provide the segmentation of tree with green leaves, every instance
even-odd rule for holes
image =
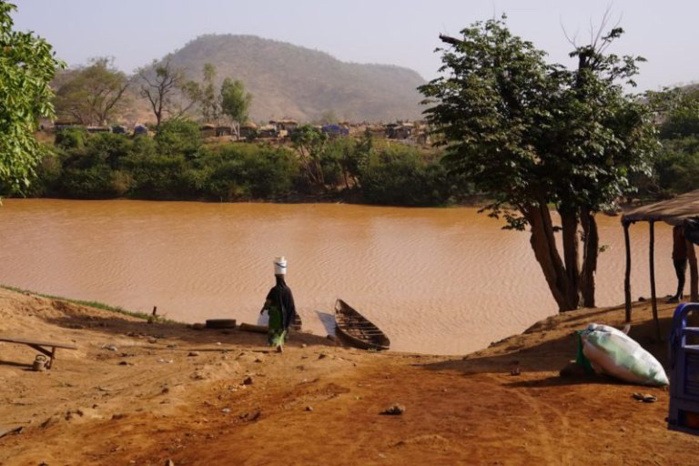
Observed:
[[[242,81],[225,78],[221,87],[221,110],[222,114],[229,116],[236,126],[236,135],[240,135],[240,124],[245,122],[248,118],[248,113],[252,97],[250,93],[246,92]]]
[[[659,117],[659,138],[664,139],[675,139],[699,135],[699,86],[691,86],[684,88],[679,87],[656,92],[651,91],[646,94],[653,110]]]
[[[13,30],[14,23],[10,15],[16,9],[16,5],[0,0],[0,188],[4,191],[21,191],[28,186],[33,175],[35,166],[44,154],[42,147],[34,136],[40,118],[51,118],[55,112],[51,103],[53,92],[49,85],[53,78],[57,69],[64,65],[56,59],[49,43],[31,33],[20,32]]]
[[[110,122],[125,104],[124,98],[125,92],[129,85],[126,75],[114,67],[112,58],[102,57],[90,60],[89,65],[68,71],[66,76],[62,77],[61,82],[56,92],[56,112],[60,118],[77,122],[84,125],[104,125]]]
[[[631,188],[628,181],[630,173],[647,170],[649,157],[655,147],[653,131],[645,107],[623,92],[622,83],[630,83],[640,57],[619,57],[604,51],[623,31],[617,27],[605,36],[600,35],[588,45],[576,48],[570,55],[578,58],[578,68],[570,70],[545,61],[545,53],[509,31],[504,18],[475,23],[461,32],[462,38],[441,37],[450,46],[442,50],[442,75],[420,88],[430,106],[425,113],[446,147],[445,163],[451,172],[492,199],[485,209],[494,217],[504,217],[507,228],[522,230],[529,228],[531,245],[560,311],[576,309],[581,305],[594,307],[594,275],[600,249],[594,215]],[[561,226],[555,226],[550,205],[560,214]],[[555,234],[561,232],[562,258],[556,243]]]
[[[696,189],[699,175],[699,86],[688,86],[669,89],[658,92],[648,92],[646,96],[658,122],[659,135],[662,147],[653,162],[654,169],[652,178],[641,179],[639,183],[645,183],[646,191],[650,194],[662,196],[681,193]]]
[[[300,163],[306,176],[311,185],[322,190],[325,190],[325,180],[322,163],[326,145],[328,141],[328,135],[316,127],[307,124],[298,127],[291,133],[290,138],[293,146],[297,151],[300,157]]]
[[[206,63],[203,68],[203,74],[204,80],[199,92],[200,97],[201,111],[204,122],[213,122],[218,123],[221,112],[220,111],[220,99],[215,90],[216,67],[210,63]]]

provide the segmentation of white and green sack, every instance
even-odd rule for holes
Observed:
[[[598,324],[590,324],[586,329],[578,332],[582,348],[582,353],[596,373],[609,375],[630,383],[661,386],[670,384],[661,363],[635,341],[623,332],[610,326]]]

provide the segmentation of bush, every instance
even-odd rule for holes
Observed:
[[[235,144],[221,148],[219,153],[210,155],[201,161],[213,170],[207,185],[207,197],[218,200],[228,201],[258,199],[266,199],[288,195],[298,174],[298,164],[290,151],[282,148],[274,148],[266,146],[256,146]]]
[[[62,164],[57,154],[48,152],[46,154],[35,168],[36,177],[28,187],[25,194],[29,197],[39,197],[50,196],[56,193],[59,181],[62,174]]]
[[[657,183],[664,192],[677,194],[686,192],[696,189],[699,176],[699,137],[686,137],[681,139],[667,140],[663,142],[663,147],[654,163],[654,168],[657,178]]]
[[[416,150],[408,147],[397,147],[384,149],[370,155],[368,161],[362,166],[359,179],[361,186],[362,196],[365,202],[372,204],[410,206],[434,206],[446,204],[449,198],[449,185],[445,169],[436,161],[424,161]]]
[[[118,176],[106,165],[92,167],[88,169],[65,169],[61,178],[59,191],[70,198],[83,199],[107,199],[120,197],[123,193],[117,180]]]
[[[69,128],[61,129],[56,132],[54,143],[56,147],[66,150],[75,149],[82,149],[88,136],[86,129],[81,127],[71,127]]]
[[[400,145],[379,145],[368,135],[359,140],[346,137],[330,138],[311,127],[295,134],[295,149],[267,144],[233,143],[203,144],[198,125],[190,121],[172,120],[162,124],[155,138],[147,136],[130,137],[111,133],[88,134],[78,130],[64,130],[57,157],[47,157],[37,169],[39,180],[32,188],[32,194],[92,199],[122,197],[159,200],[214,200],[218,201],[281,200],[300,194],[326,194],[328,189],[343,190],[353,198],[361,194],[365,202],[390,205],[431,206],[448,202],[450,189],[445,171],[435,156],[419,152],[416,148]]]
[[[182,155],[188,158],[193,158],[198,156],[203,143],[200,130],[198,124],[192,121],[176,119],[162,123],[155,137],[156,144],[160,155]]]
[[[123,160],[123,168],[130,173],[133,180],[133,185],[128,196],[140,199],[167,200],[172,200],[183,198],[180,185],[181,177],[187,166],[184,155],[155,155],[135,153]]]
[[[109,133],[98,133],[89,137],[86,142],[85,147],[85,151],[95,158],[108,165],[113,169],[118,169],[120,165],[120,160],[130,154],[132,150],[133,141],[124,135]]]

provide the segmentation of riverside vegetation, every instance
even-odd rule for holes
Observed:
[[[28,188],[18,191],[11,184],[0,187],[2,196],[49,197],[75,199],[105,199],[122,198],[156,200],[188,200],[224,202],[255,201],[295,202],[299,200],[322,201],[330,200],[401,206],[441,206],[463,202],[476,194],[472,185],[451,175],[441,162],[443,154],[441,150],[387,142],[370,134],[354,137],[329,138],[307,125],[305,136],[287,144],[230,142],[209,142],[202,137],[197,123],[185,120],[171,120],[164,123],[155,136],[105,133],[89,134],[84,129],[74,128],[57,133],[54,140],[45,133],[41,133],[46,151],[36,168],[36,177]],[[674,107],[657,126],[660,148],[653,162],[653,175],[634,179],[640,197],[647,197],[684,192],[693,187],[699,168],[699,118],[692,118],[686,109],[699,107],[699,91],[690,89],[656,94],[651,104],[657,108],[659,102],[679,99],[683,105]]]
[[[457,194],[445,169],[440,163],[440,154],[432,150],[399,144],[389,144],[368,134],[357,138],[343,137],[331,138],[310,125],[301,128],[289,144],[228,142],[210,142],[203,139],[196,122],[181,120],[171,120],[164,123],[154,137],[143,135],[131,136],[109,133],[89,134],[83,130],[74,128],[57,133],[51,153],[43,158],[37,168],[37,177],[24,194],[30,197],[52,197],[78,199],[100,199],[123,198],[157,200],[193,200],[226,202],[245,201],[349,200],[373,204],[417,206],[436,206],[455,202]]]

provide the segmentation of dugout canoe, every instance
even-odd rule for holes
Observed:
[[[378,327],[357,311],[341,299],[337,299],[335,306],[336,335],[349,344],[358,348],[364,349],[385,350],[389,349],[390,345],[390,340]]]

